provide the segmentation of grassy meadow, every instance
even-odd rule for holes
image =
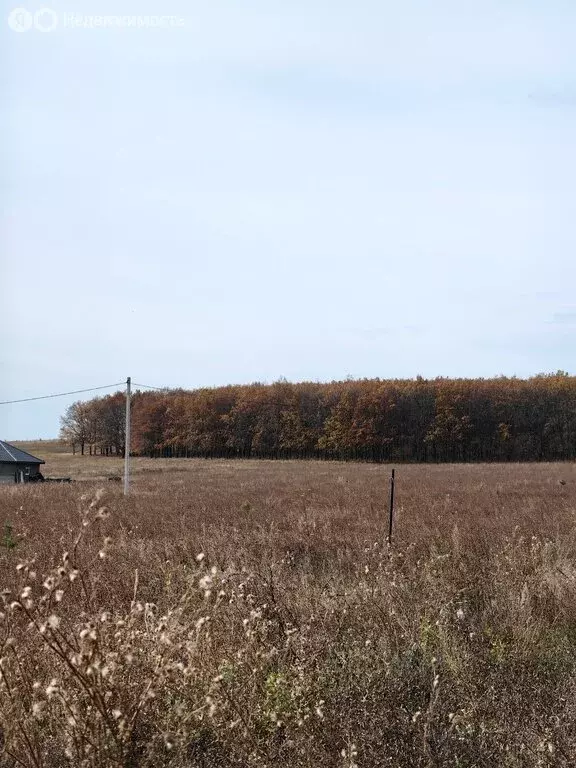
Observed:
[[[309,462],[166,460],[134,459],[133,494],[124,499],[121,486],[106,479],[121,473],[121,459],[71,456],[59,443],[18,444],[46,461],[45,476],[71,476],[76,483],[0,487],[0,571],[3,605],[0,609],[0,766],[62,767],[152,766],[238,768],[273,766],[363,768],[573,766],[576,752],[576,467],[570,464],[453,465],[397,466],[396,525],[392,548],[385,543],[390,466]]]

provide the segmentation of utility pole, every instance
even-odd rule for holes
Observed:
[[[125,432],[125,458],[124,481],[124,494],[126,497],[129,493],[130,475],[130,456],[131,434],[131,378],[128,376],[126,383],[126,409]]]

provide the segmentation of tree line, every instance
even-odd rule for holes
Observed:
[[[155,392],[135,392],[132,402],[132,453],[153,457],[310,458],[374,461],[412,461],[416,462],[568,460],[576,457],[576,378],[561,371],[525,379],[502,377],[490,379],[469,379],[351,380],[328,383],[292,383],[282,380],[275,383]],[[70,405],[62,419],[61,437],[82,453],[124,454],[125,447],[125,396],[121,392]]]

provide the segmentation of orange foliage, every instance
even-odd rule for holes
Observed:
[[[144,455],[297,458],[313,457],[384,461],[442,461],[561,460],[576,456],[576,378],[560,372],[526,379],[500,377],[495,379],[373,380],[291,384],[283,380],[270,385],[256,384],[190,391],[136,392],[133,405],[133,451]],[[109,452],[123,451],[123,396],[119,393],[71,407],[63,420],[63,435],[72,443],[86,422],[91,424],[86,442]]]

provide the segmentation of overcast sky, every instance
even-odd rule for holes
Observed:
[[[135,379],[146,384],[190,387],[259,381],[374,377],[527,375],[562,368],[576,373],[576,151],[576,4],[571,0],[206,0],[49,0],[53,13],[36,18],[38,28],[15,32],[7,22],[14,4],[3,0],[0,45],[2,160],[0,265],[0,401]],[[0,437],[10,439],[55,436],[67,399],[0,407]],[[173,14],[175,22],[166,27],[73,27],[68,14]],[[26,24],[26,17],[11,15],[11,25]]]

